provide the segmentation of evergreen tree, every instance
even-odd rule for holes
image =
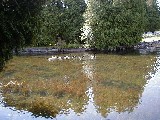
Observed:
[[[128,47],[133,45],[141,41],[141,36],[144,30],[145,20],[144,22],[145,16],[145,0],[99,0],[96,2],[91,2],[93,3],[92,7],[93,15],[94,16],[91,25],[96,48],[101,49],[107,49],[112,48],[112,49],[120,46],[124,46]]]
[[[12,57],[12,50],[14,49],[16,53],[18,53],[18,49],[22,47],[27,45],[34,44],[39,45],[37,46],[47,45],[52,42],[56,43],[57,37],[59,37],[67,43],[81,42],[80,36],[82,32],[81,29],[83,25],[84,20],[82,16],[85,10],[86,6],[85,1],[83,0],[41,0],[37,1],[33,0],[4,0],[0,2],[0,43],[1,41],[0,50],[0,69],[2,69],[4,65],[5,61],[6,61]]]
[[[35,18],[35,17],[39,12],[43,3],[43,0],[36,1],[30,0],[4,0],[0,2],[0,44],[1,42],[0,49],[0,70],[3,68],[5,61],[9,60],[12,56],[12,51],[14,48],[16,52],[17,52],[19,48],[26,44],[29,44],[31,39],[33,35],[32,32],[32,28],[34,28]]]
[[[149,2],[147,6],[146,18],[147,20],[146,27],[145,31],[149,31],[153,32],[160,29],[160,10],[158,5],[157,0],[153,0]]]
[[[44,6],[40,16],[39,19],[39,24],[38,31],[39,31],[36,37],[34,38],[37,38],[34,43],[39,43],[39,45],[46,45],[50,43],[56,43],[57,41],[57,37],[59,37],[67,43],[81,42],[80,36],[82,32],[81,29],[83,26],[84,20],[83,15],[84,11],[85,13],[86,5],[84,0],[53,0],[50,2],[51,1],[47,1],[45,6]]]

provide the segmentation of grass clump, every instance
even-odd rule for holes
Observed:
[[[36,98],[33,100],[31,106],[27,109],[34,114],[36,116],[40,116],[48,118],[50,118],[57,117],[55,116],[59,113],[60,109],[58,106],[55,106],[53,98],[43,97],[40,97]]]

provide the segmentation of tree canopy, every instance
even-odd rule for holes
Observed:
[[[146,3],[145,0],[121,0],[123,1],[117,0],[119,1],[111,0],[98,0],[92,3],[94,3],[92,6],[93,12],[93,17],[94,15],[91,25],[93,34],[93,38],[95,42],[95,47],[99,49],[106,49],[121,46],[131,46],[141,41],[141,36],[144,30],[145,22],[145,12],[144,8]]]
[[[0,44],[1,42],[0,49],[0,69],[2,69],[4,65],[5,61],[6,61],[12,57],[12,51],[14,48],[17,52],[17,49],[26,44],[30,43],[31,40],[33,35],[32,29],[34,26],[35,17],[39,12],[41,8],[41,5],[45,2],[42,0],[37,1],[33,0],[2,0],[0,3]]]
[[[154,0],[149,3],[148,4],[146,8],[146,18],[147,18],[145,31],[149,31],[153,32],[160,29],[160,9],[158,5],[157,0]]]
[[[80,37],[82,32],[81,29],[83,26],[84,21],[83,14],[84,13],[86,8],[86,4],[84,0],[68,0],[60,1],[62,0],[58,0],[54,1],[48,1],[43,7],[43,9],[39,17],[39,24],[38,29],[39,31],[34,42],[35,46],[36,44],[43,45],[47,45],[50,43],[56,43],[57,41],[57,36],[61,37],[61,39],[62,39],[67,43],[81,42],[81,41]]]
[[[2,69],[4,65],[5,61],[6,61],[12,57],[12,52],[14,49],[16,53],[18,53],[18,49],[24,46],[26,46],[32,44],[38,46],[45,46],[52,42],[55,43],[57,40],[57,36],[59,37],[67,43],[74,42],[81,42],[80,36],[82,32],[81,29],[83,25],[84,21],[83,14],[85,11],[86,5],[84,0],[38,0],[40,1],[32,0],[2,0],[0,3],[0,40],[1,44],[0,49],[0,69]]]
[[[19,48],[30,45],[37,46],[47,46],[50,44],[54,44],[60,39],[67,44],[72,43],[85,43],[81,39],[82,29],[85,23],[86,22],[90,28],[91,40],[90,45],[101,50],[107,49],[113,49],[117,48],[121,46],[129,47],[134,45],[141,41],[142,37],[142,33],[146,31],[154,31],[160,29],[160,10],[157,4],[157,0],[151,0],[147,3],[146,0],[88,0],[88,5],[86,5],[85,0],[26,0],[1,0],[0,3],[0,61],[0,70],[2,69],[6,61],[12,58],[12,53],[13,49],[17,54]],[[89,18],[86,20],[83,16],[85,11]],[[88,7],[87,11],[85,10]]]

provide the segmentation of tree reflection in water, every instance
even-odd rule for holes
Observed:
[[[149,73],[146,72],[150,71],[151,67],[150,63],[151,59],[151,58],[144,56],[122,56],[108,55],[105,57],[99,57],[99,61],[95,62],[96,72],[97,77],[96,75],[97,84],[94,86],[95,102],[98,107],[98,109],[102,115],[104,117],[112,111],[123,112],[125,111],[132,112],[135,106],[137,106],[140,97],[143,91],[143,85],[144,87],[146,81],[145,79],[145,75]]]
[[[153,71],[150,71],[149,75],[146,76],[146,78],[148,78],[147,82],[144,87],[144,90],[141,97],[139,98],[139,102],[137,106],[135,108],[134,106],[133,112],[128,113],[128,111],[123,112],[119,113],[115,111],[108,115],[107,117],[108,119],[119,120],[159,120],[160,118],[159,114],[160,112],[160,93],[160,56],[158,55],[156,59],[156,61],[154,65]],[[151,77],[148,77],[149,76]]]

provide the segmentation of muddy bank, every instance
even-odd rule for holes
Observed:
[[[69,53],[73,53],[84,52],[88,50],[89,49],[83,48],[79,48],[65,49],[60,49],[62,50],[50,47],[32,47],[30,48],[24,48],[21,50],[20,50],[18,54],[21,55],[46,55],[57,54],[64,53],[62,54]],[[16,53],[14,52],[13,52],[14,54]]]
[[[70,53],[87,52],[85,51],[99,52],[98,50],[90,48],[74,48],[66,49],[68,48],[64,49],[58,49],[50,47],[27,47],[29,48],[24,48],[21,50],[20,50],[18,54],[21,55],[47,55],[58,54],[63,53],[61,54]],[[133,47],[134,50],[139,52],[141,54],[158,53],[156,52],[160,53],[160,40],[156,41],[146,42],[145,41],[141,42]],[[120,52],[124,52],[126,51],[125,47],[122,46],[120,50]],[[107,52],[117,52],[118,54],[117,50],[113,49],[112,51],[110,50],[108,51],[107,49]],[[16,53],[14,52],[13,52],[14,54]]]

